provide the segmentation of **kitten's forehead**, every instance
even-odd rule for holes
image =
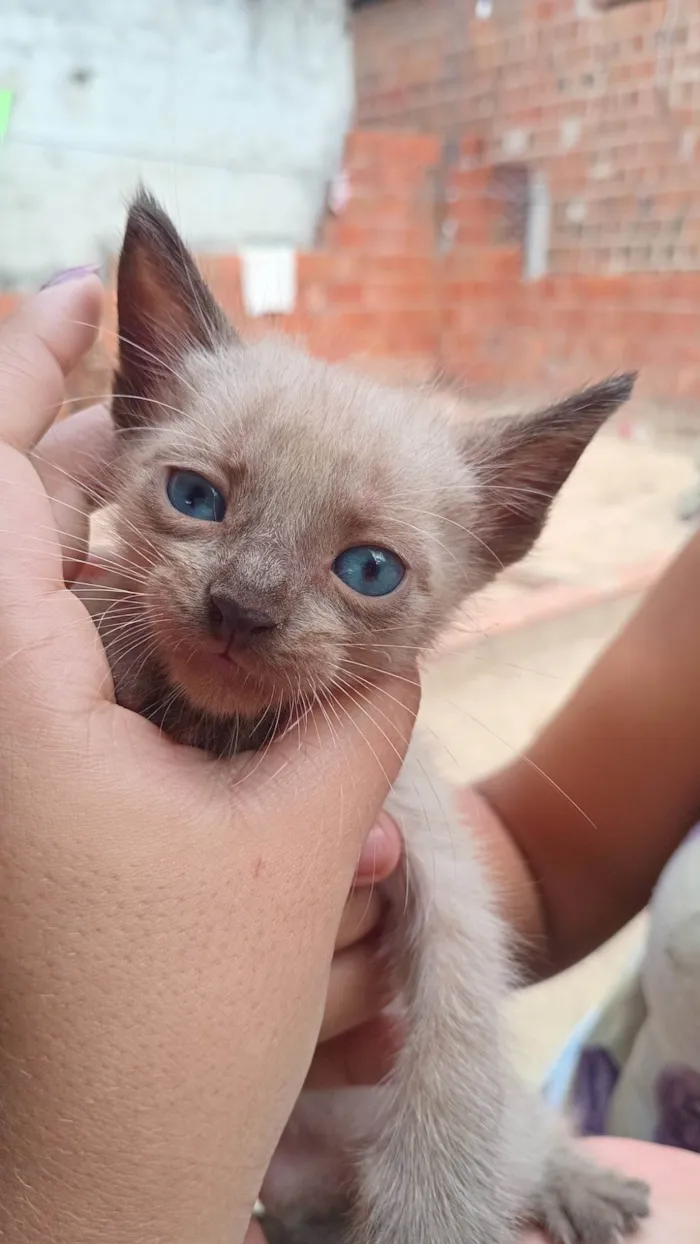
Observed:
[[[308,358],[282,342],[266,340],[245,348],[232,348],[191,360],[188,378],[193,396],[193,417],[215,433],[217,450],[228,462],[237,463],[254,479],[272,480],[290,499],[298,495],[300,482],[320,500],[325,496],[339,504],[369,504],[413,488],[422,475],[429,455],[435,467],[453,465],[446,432],[426,416],[423,404],[411,394],[383,389],[358,376]]]

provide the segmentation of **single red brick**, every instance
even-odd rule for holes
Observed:
[[[331,282],[327,288],[326,292],[329,305],[340,310],[358,310],[364,308],[367,303],[367,289],[360,281],[352,282]]]

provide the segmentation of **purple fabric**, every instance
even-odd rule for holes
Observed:
[[[654,1136],[657,1143],[700,1153],[700,1073],[690,1068],[680,1066],[665,1069],[658,1078],[656,1084],[656,1099],[658,1111],[658,1123]]]
[[[594,1046],[582,1050],[572,1088],[572,1103],[580,1134],[584,1136],[600,1136],[605,1134],[608,1109],[612,1094],[620,1074],[618,1065],[608,1051],[602,1047]]]

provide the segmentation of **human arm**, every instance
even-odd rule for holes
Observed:
[[[0,337],[0,699],[3,725],[0,729],[0,995],[2,1002],[0,1057],[0,1235],[21,1244],[116,1241],[120,1244],[228,1244],[242,1239],[264,1170],[308,1068],[322,1014],[334,938],[362,842],[384,798],[413,721],[412,697],[378,728],[348,705],[346,722],[329,731],[322,719],[300,739],[285,739],[249,774],[244,759],[231,766],[172,744],[147,722],[116,707],[103,651],[83,607],[63,586],[63,550],[55,527],[73,523],[69,501],[54,511],[26,454],[44,433],[61,401],[63,376],[89,346],[99,310],[99,286],[88,280],[46,291],[3,327]]]
[[[643,601],[639,608],[564,705],[523,754],[464,794],[464,809],[482,837],[506,903],[506,914],[529,948],[531,967],[539,974],[560,970],[594,950],[644,907],[661,870],[686,833],[700,809],[700,663],[697,656],[700,627],[700,534],[695,534]]]

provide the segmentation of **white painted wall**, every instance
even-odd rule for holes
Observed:
[[[329,179],[337,168],[353,105],[352,55],[345,0],[0,0],[0,86],[15,91],[15,103],[5,143],[0,148],[0,288],[28,284],[62,267],[98,261],[117,247],[127,198],[140,178],[162,199],[190,241],[202,251],[229,251],[247,243],[284,242],[302,247],[311,245]]]

